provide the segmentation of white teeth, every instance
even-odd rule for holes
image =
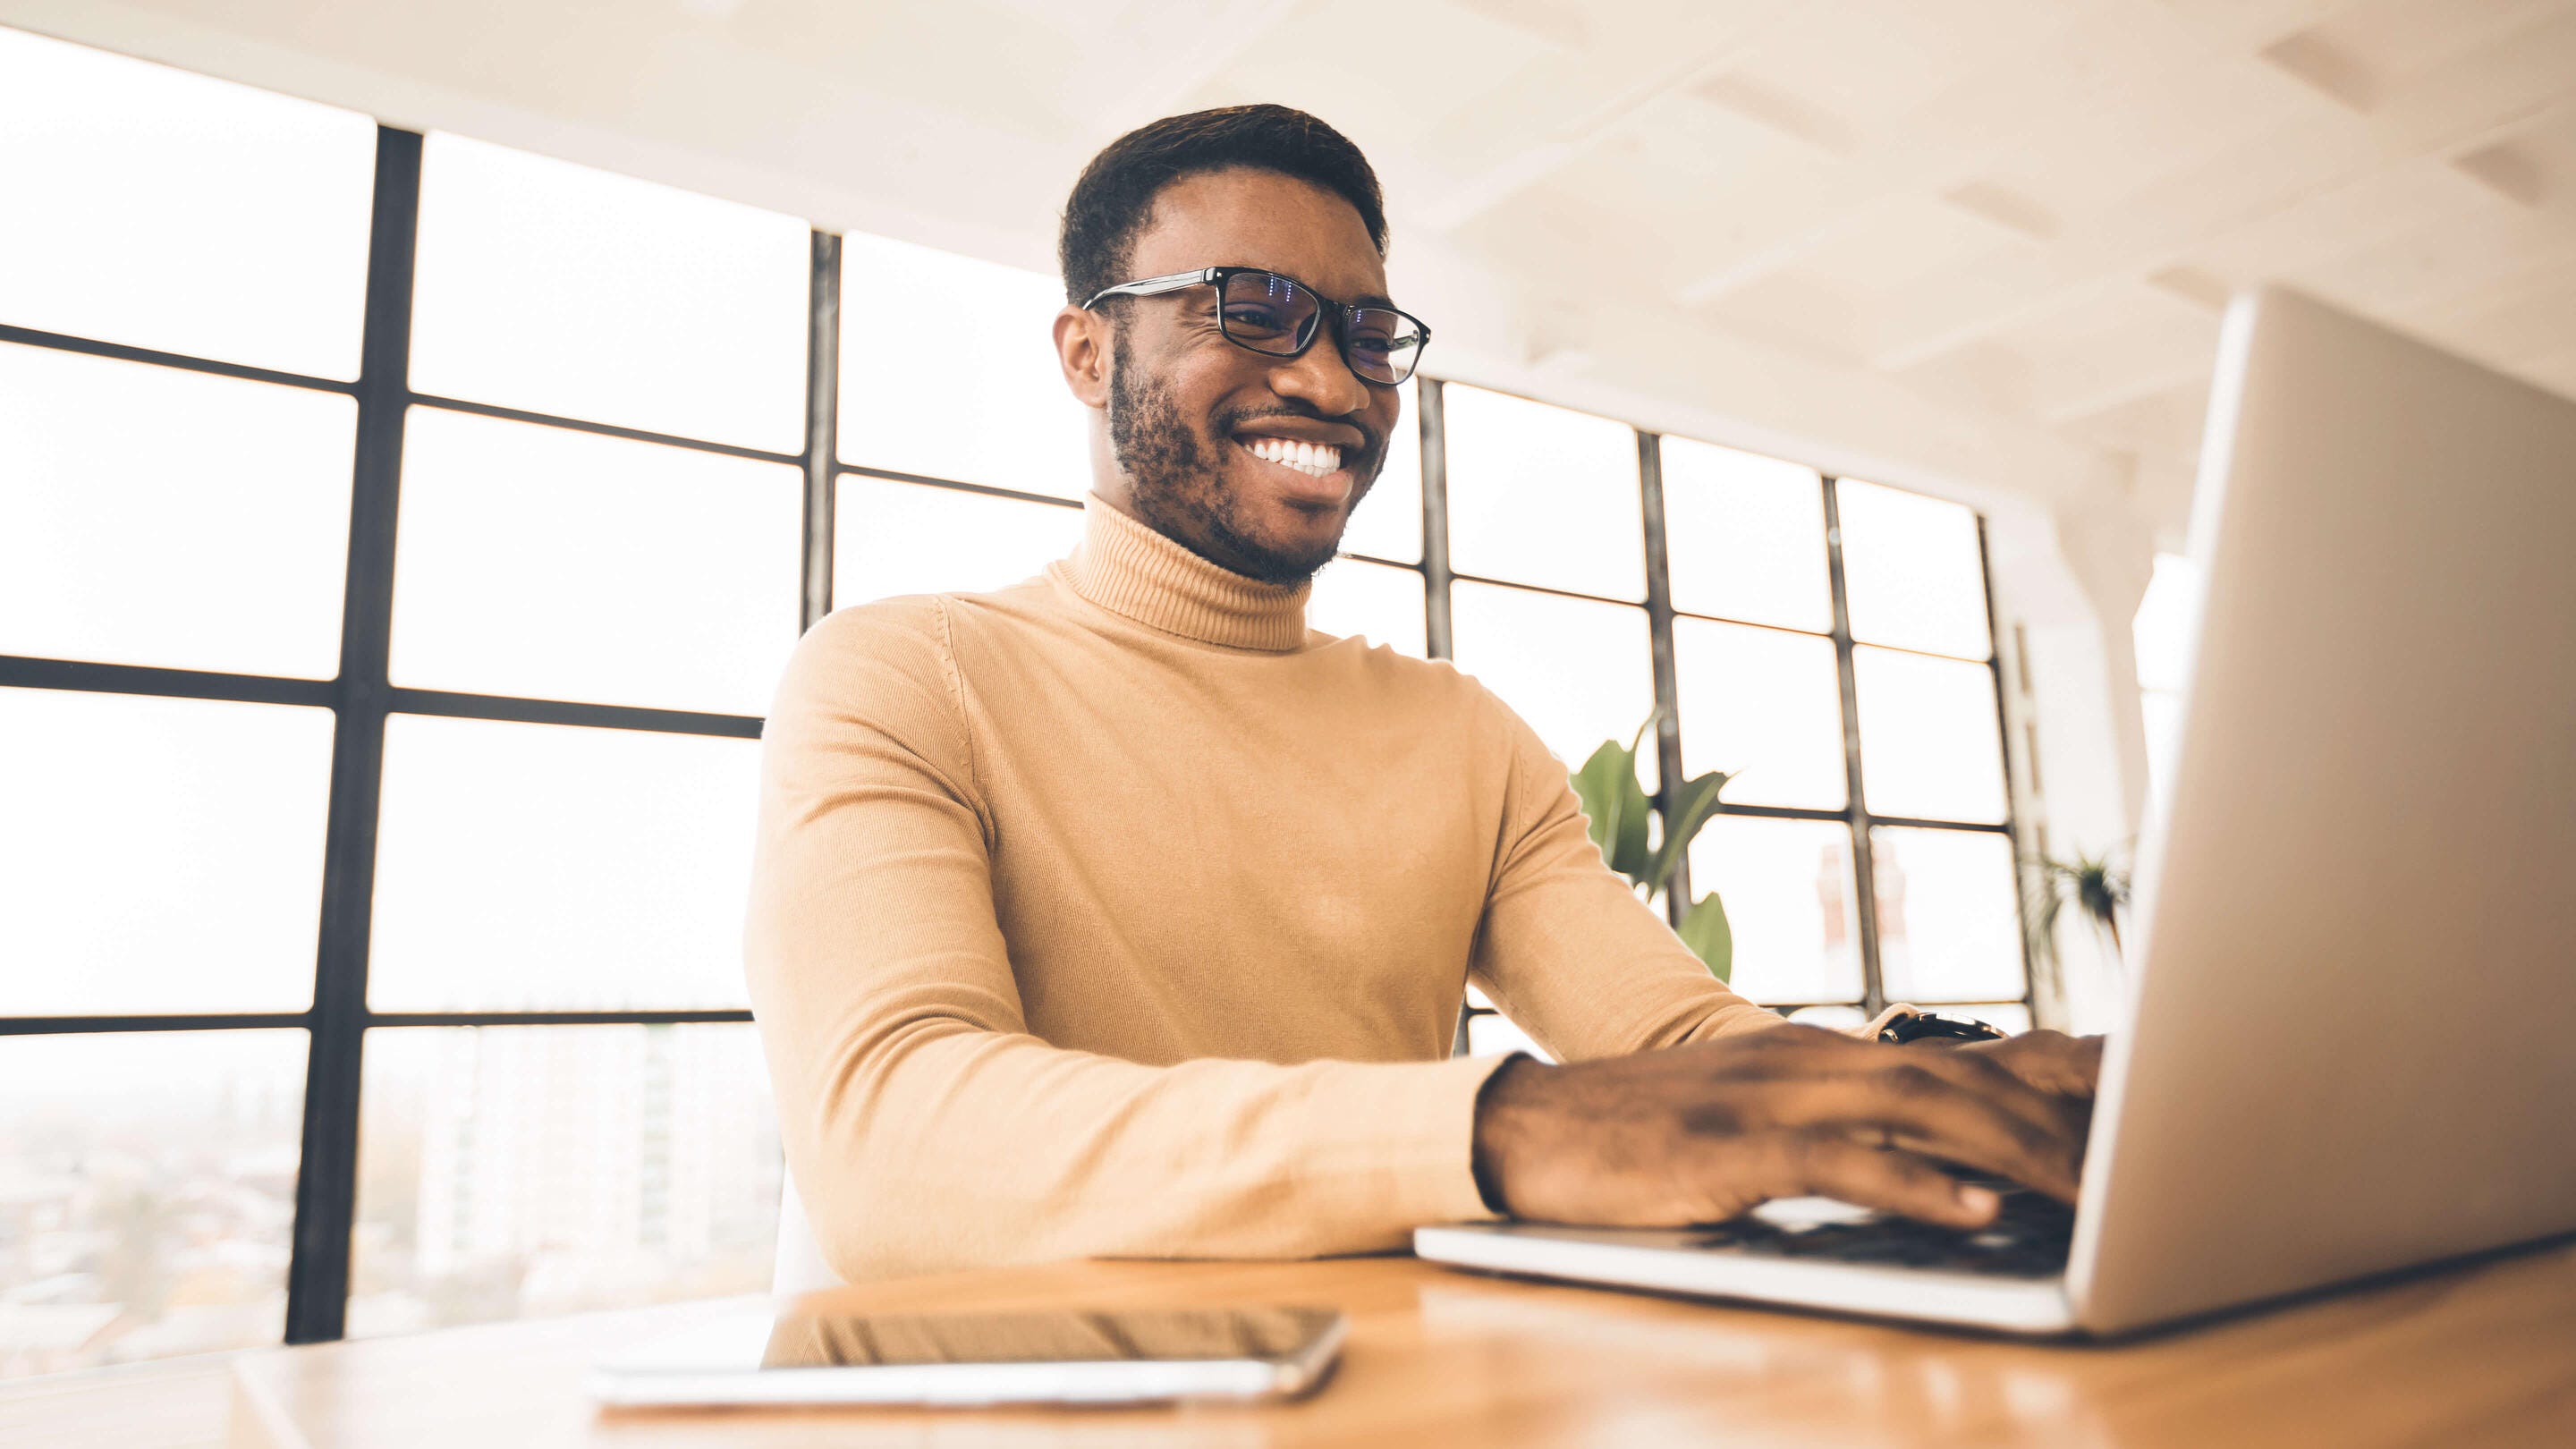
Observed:
[[[1311,476],[1321,477],[1339,469],[1341,462],[1341,450],[1338,445],[1307,443],[1271,437],[1256,437],[1240,445],[1256,457],[1304,472]]]

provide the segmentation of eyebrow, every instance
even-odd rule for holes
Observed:
[[[1348,299],[1347,304],[1352,306],[1397,309],[1397,304],[1389,297],[1382,294],[1371,293]],[[1254,269],[1268,271],[1300,281],[1300,285],[1312,286],[1290,272],[1256,263],[1236,263]]]

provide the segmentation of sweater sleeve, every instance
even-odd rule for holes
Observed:
[[[1729,991],[1603,860],[1564,767],[1518,715],[1488,693],[1484,699],[1506,737],[1511,769],[1493,878],[1473,955],[1470,974],[1500,1009],[1562,1061],[1616,1056],[1776,1026],[1782,1018]]]
[[[848,1280],[1083,1256],[1292,1257],[1396,1247],[1420,1223],[1486,1217],[1469,1165],[1475,1095],[1496,1061],[1280,1064],[1207,1058],[1159,1068],[1053,1046],[1028,1033],[1006,943],[996,922],[988,852],[995,822],[979,788],[941,600],[920,596],[842,611],[815,628],[796,650],[764,730],[760,813],[746,943],[749,992],[772,1079],[787,1160],[827,1261]]]

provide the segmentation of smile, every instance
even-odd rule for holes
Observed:
[[[1292,469],[1313,478],[1327,477],[1342,467],[1343,448],[1333,444],[1310,443],[1265,436],[1247,436],[1237,439],[1237,445],[1257,458]]]

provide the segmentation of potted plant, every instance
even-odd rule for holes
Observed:
[[[2066,859],[2037,853],[2023,860],[2031,882],[2025,893],[2025,927],[2031,961],[2046,969],[2051,999],[2062,996],[2056,927],[2069,904],[2107,941],[2115,967],[2124,959],[2119,919],[2132,897],[2131,867],[2119,861],[2112,850],[2089,856],[2080,850]]]
[[[1660,839],[1651,843],[1649,823],[1657,814],[1636,773],[1636,748],[1662,712],[1652,712],[1627,745],[1606,739],[1570,778],[1588,821],[1589,833],[1610,868],[1644,889],[1649,903],[1666,894],[1690,843],[1714,812],[1730,773],[1712,772],[1688,778],[1672,789]],[[1721,983],[1731,978],[1732,934],[1719,894],[1713,890],[1689,902],[1674,930],[1681,940]]]

